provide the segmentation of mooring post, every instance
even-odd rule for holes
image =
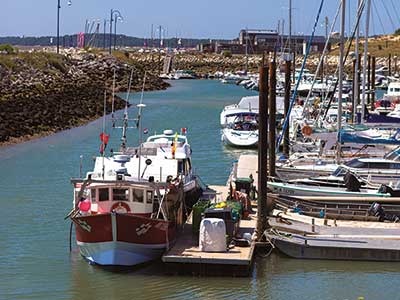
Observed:
[[[263,234],[267,227],[267,218],[268,214],[267,207],[267,166],[268,160],[267,153],[267,125],[268,103],[268,66],[264,66],[264,58],[263,62],[259,69],[259,132],[258,155],[258,194],[257,207],[258,211],[257,226],[257,236],[258,240],[262,239]]]
[[[288,114],[290,102],[291,82],[291,62],[290,60],[286,60],[285,67],[285,84],[284,105],[284,114],[286,120]],[[283,148],[283,154],[287,157],[289,157],[290,153],[289,144],[289,127],[288,125],[284,133]]]
[[[391,71],[392,67],[391,69],[391,53],[389,53],[388,60],[388,75],[391,76],[392,72]]]
[[[375,108],[375,100],[376,96],[375,89],[375,82],[376,64],[376,58],[374,55],[372,58],[372,70],[371,81],[372,79],[371,86],[371,91],[372,89],[371,98],[371,104],[370,108],[372,112]]]
[[[276,158],[275,147],[276,141],[275,143],[276,135],[276,64],[275,60],[271,60],[269,64],[269,89],[268,106],[269,110],[268,117],[269,123],[268,127],[269,133],[269,138],[268,142],[269,150],[269,177],[276,177],[275,166]]]

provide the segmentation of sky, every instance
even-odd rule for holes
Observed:
[[[204,38],[211,39],[223,38],[228,39],[237,38],[240,30],[245,28],[254,29],[277,29],[278,20],[285,19],[285,33],[288,31],[288,0],[149,0],[145,1],[129,0],[71,0],[73,5],[67,6],[68,0],[60,0],[61,4],[60,15],[60,35],[71,34],[84,31],[86,20],[100,22],[100,32],[103,31],[104,20],[110,18],[110,9],[120,10],[124,20],[116,25],[118,33],[140,37],[150,37],[152,23],[155,28],[161,25],[163,29],[163,35],[167,37]],[[0,0],[0,36],[37,36],[56,35],[57,17],[57,0]],[[393,33],[395,29],[400,28],[400,0],[373,0],[370,34]],[[292,0],[293,14],[292,33],[297,34],[310,34],[321,0]],[[317,34],[323,35],[325,31],[322,23],[326,15],[331,21],[336,13],[339,0],[326,0],[317,30]],[[349,31],[349,17],[352,25],[356,9],[357,0],[347,0],[346,31]],[[340,27],[336,26],[336,32]]]

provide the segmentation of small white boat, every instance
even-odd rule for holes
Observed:
[[[230,146],[239,147],[256,147],[258,144],[258,129],[256,130],[237,130],[230,128],[224,128],[222,132],[222,141],[228,145]]]

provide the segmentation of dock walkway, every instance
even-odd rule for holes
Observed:
[[[184,226],[182,231],[173,247],[166,252],[162,257],[162,261],[173,267],[179,273],[198,273],[203,274],[245,276],[250,274],[252,264],[255,242],[253,241],[250,246],[244,247],[235,246],[229,248],[228,252],[203,252],[199,250],[199,240],[198,236],[192,233],[191,219]],[[256,181],[257,178],[257,167],[258,163],[256,155],[242,155],[239,159],[236,169],[235,177],[248,177],[251,173]],[[257,219],[257,214],[255,209],[247,219],[241,219],[239,226],[239,236],[243,236],[244,233],[249,233],[253,236],[256,227]],[[209,188],[215,191],[215,197],[212,201],[220,202],[227,198],[229,191],[229,180],[226,186],[209,186]]]

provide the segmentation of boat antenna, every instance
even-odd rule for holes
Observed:
[[[105,169],[105,137],[104,139],[105,132],[106,114],[106,89],[104,92],[104,97],[103,114],[103,121],[102,136],[103,134],[102,143],[102,177],[104,181]]]
[[[112,110],[111,114],[112,122],[112,127],[115,128],[114,110],[115,96],[115,90],[116,74],[116,69],[114,69],[113,77],[112,92]]]
[[[142,103],[143,101],[144,92],[146,80],[146,72],[145,70],[143,81],[142,91],[141,94],[140,103],[137,105],[138,109],[138,113],[137,126],[139,129],[139,146],[138,153],[139,157],[138,164],[138,179],[140,179],[144,175],[140,176],[141,164],[141,158],[143,137],[142,124],[141,118],[142,110],[145,106],[146,105]]]
[[[121,147],[121,151],[124,152],[126,148],[126,140],[127,142],[126,134],[128,126],[128,109],[129,99],[131,87],[132,82],[133,74],[134,69],[132,68],[129,81],[127,95],[126,93],[125,106],[124,113],[122,130]]]

